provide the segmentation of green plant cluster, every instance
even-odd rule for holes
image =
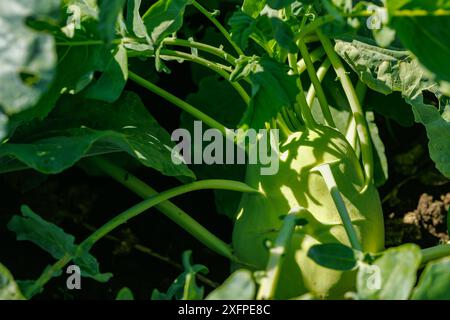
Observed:
[[[51,255],[56,262],[46,268],[36,280],[15,281],[11,273],[0,263],[0,299],[32,299],[71,262],[81,267],[82,276],[101,282],[111,281],[112,274],[100,272],[100,263],[89,251],[100,240],[131,219],[154,207],[214,252],[229,259],[233,273],[220,287],[208,294],[196,282],[196,274],[209,272],[205,266],[192,264],[190,250],[182,256],[184,271],[165,293],[154,290],[151,299],[450,299],[450,243],[422,249],[412,243],[385,249],[383,212],[377,189],[389,179],[388,163],[374,114],[407,126],[418,123],[426,128],[430,157],[444,177],[450,177],[450,1],[405,0],[401,1],[299,0],[198,1],[194,0],[157,0],[148,5],[137,0],[3,0],[0,4],[0,162],[0,174],[29,169],[51,176],[78,165],[90,174],[105,174],[143,198],[141,202],[117,215],[81,241],[26,207],[8,223],[8,229],[17,234],[17,240],[29,240]],[[182,110],[180,125],[190,131],[196,119],[226,135],[230,129],[280,129],[280,171],[274,176],[261,176],[259,165],[176,165],[171,159],[174,141],[127,83],[132,83]],[[169,200],[177,196],[204,189],[214,189],[217,211],[234,220],[233,244],[227,244]],[[192,63],[192,78],[199,90],[183,100],[158,84],[159,73],[171,73],[172,63]],[[134,175],[122,159],[124,154],[135,163],[181,181],[179,186],[160,193]],[[211,26],[200,34],[184,20],[192,11],[202,16]],[[117,299],[133,299],[133,292],[126,287],[117,294]],[[238,6],[226,16],[217,9],[224,3]],[[173,72],[171,76],[177,85],[185,78]],[[379,24],[373,28],[366,27],[373,20]]]

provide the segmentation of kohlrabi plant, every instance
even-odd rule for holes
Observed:
[[[388,163],[374,114],[402,124],[412,119],[426,128],[430,156],[441,175],[450,177],[450,1],[253,0],[231,1],[161,0],[156,1],[126,0],[1,0],[0,15],[0,172],[8,173],[31,169],[45,175],[56,175],[76,165],[91,176],[107,175],[145,200],[116,215],[82,241],[23,205],[21,216],[15,214],[6,226],[21,240],[30,240],[56,259],[37,279],[15,282],[10,272],[0,264],[0,299],[28,299],[42,292],[46,284],[69,265],[78,267],[82,275],[102,282],[111,281],[111,273],[101,273],[99,263],[90,251],[96,243],[127,222],[151,208],[156,208],[206,247],[230,261],[231,276],[220,287],[207,294],[195,278],[209,270],[204,265],[192,265],[190,250],[183,255],[183,272],[165,294],[154,289],[151,299],[450,299],[450,243],[422,249],[412,243],[386,249],[383,210],[377,188],[388,180]],[[234,223],[231,245],[222,240],[170,200],[190,191],[213,189],[218,212],[229,216]],[[193,135],[192,140],[177,141],[153,118],[154,106],[142,103],[142,95],[182,110],[181,119],[172,119],[171,127],[182,126],[179,137]],[[130,172],[145,166],[167,177],[177,177],[180,186],[160,192]],[[276,162],[275,171],[267,174],[267,161],[244,161],[237,164],[235,153],[223,160],[217,155],[225,146],[239,149],[247,160],[264,144],[271,160]],[[199,89],[184,99],[175,94],[187,76],[176,72],[178,63],[191,64],[190,76]],[[198,140],[198,123],[218,134]],[[132,290],[123,288],[116,299],[134,299]],[[214,159],[201,165],[194,161],[199,154]],[[161,85],[161,76],[171,79]],[[416,274],[424,267],[418,283]],[[249,138],[251,130],[260,134]]]

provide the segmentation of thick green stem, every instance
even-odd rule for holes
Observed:
[[[362,251],[362,247],[358,239],[356,231],[352,223],[347,209],[338,187],[331,168],[331,164],[324,164],[315,168],[315,170],[319,171],[321,174],[331,195],[340,216],[344,227],[349,239],[352,248],[356,250]]]
[[[421,265],[423,266],[429,262],[438,259],[445,257],[450,256],[450,243],[448,244],[440,245],[425,249],[422,250],[422,258]]]
[[[121,225],[152,207],[165,202],[169,199],[192,191],[207,189],[216,189],[229,190],[241,192],[258,192],[258,191],[241,182],[226,180],[204,180],[191,183],[165,191],[139,203],[115,217],[98,229],[79,245],[76,254],[80,255],[84,252],[89,251],[96,242]],[[66,266],[74,257],[69,254],[66,254],[49,268],[44,271],[28,290],[30,296],[37,293],[55,274]],[[228,248],[227,257],[237,262],[239,262],[231,253]],[[193,226],[189,223],[193,221],[184,220],[190,227],[197,228],[195,220]],[[212,235],[208,233],[203,235],[203,238]]]
[[[179,51],[175,51],[166,49],[162,49],[160,53],[160,58],[179,58],[199,64],[217,73],[230,83],[236,91],[242,98],[248,107],[250,102],[250,98],[245,90],[238,82],[234,81],[230,81],[230,73],[234,70],[230,67],[228,67],[191,54]]]
[[[201,225],[184,211],[168,200],[155,206],[156,208],[173,221],[210,249],[219,254],[230,259],[233,259],[233,255],[229,245],[218,238]],[[148,185],[127,171],[100,157],[96,157],[88,160],[96,167],[135,193],[142,198],[145,199],[158,195],[158,192]]]
[[[161,193],[139,203],[118,215],[106,223],[98,229],[79,246],[79,250],[85,250],[89,251],[92,246],[99,240],[112,231],[121,225],[125,223],[149,209],[157,205],[174,197],[197,190],[214,189],[227,190],[241,192],[258,193],[258,191],[241,182],[228,180],[202,180],[176,187]]]
[[[211,21],[227,40],[233,47],[238,54],[239,55],[244,55],[243,51],[240,48],[231,38],[230,34],[228,32],[214,16],[214,15],[205,8],[198,3],[197,1],[193,0],[192,4],[195,8]]]
[[[297,223],[297,217],[300,212],[306,209],[300,208],[294,209],[284,218],[282,226],[275,241],[271,246],[269,250],[269,258],[264,277],[263,277],[258,291],[257,300],[267,300],[274,299],[280,273],[285,257],[289,245]]]
[[[321,46],[311,52],[310,55],[310,56],[312,63],[314,63],[318,61],[326,54],[324,49]],[[306,64],[303,58],[297,64],[299,74],[302,74],[305,70],[306,72]]]
[[[367,187],[373,181],[373,154],[370,136],[362,107],[360,103],[354,87],[339,57],[335,51],[331,42],[320,30],[317,30],[317,34],[336,73],[341,83],[351,108],[353,116],[355,120],[360,143],[365,175],[365,186]]]
[[[314,119],[310,109],[307,102],[305,93],[302,85],[295,55],[289,54],[288,58],[290,67],[295,75],[297,75],[297,85],[299,92],[296,98],[298,107],[301,109],[297,111],[304,120],[307,127],[311,128],[317,125]]]
[[[331,65],[331,62],[327,58],[319,67],[316,75],[319,81],[322,82]],[[316,91],[314,85],[312,84],[309,89],[307,95],[307,99],[308,105],[312,105],[313,102],[316,94]]]
[[[300,52],[305,62],[308,74],[313,85],[323,114],[326,122],[329,126],[336,127],[332,116],[330,110],[328,102],[321,84],[321,80],[318,77],[306,45],[302,41],[298,41],[297,44],[300,50]]]
[[[61,269],[71,261],[73,257],[67,253],[51,266],[45,269],[44,271],[36,281],[34,281],[32,285],[28,287],[26,292],[23,292],[27,299],[28,299],[35,295],[35,294],[39,293],[46,283],[52,279]]]
[[[130,71],[129,72],[129,78],[133,81],[156,94],[162,97],[173,104],[192,115],[194,117],[202,121],[211,127],[218,130],[226,137],[228,132],[231,131],[223,125],[199,110],[194,107],[183,100],[175,96],[147,80]]]
[[[236,58],[222,49],[206,44],[190,40],[179,39],[175,38],[168,38],[163,41],[164,45],[179,46],[189,48],[193,48],[209,53],[222,59],[226,61],[232,65],[236,65]]]

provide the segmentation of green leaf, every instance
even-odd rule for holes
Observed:
[[[257,33],[257,36],[260,36],[257,29],[256,24],[256,19],[249,15],[244,12],[236,11],[231,17],[228,22],[231,28],[231,38],[237,45],[243,49],[246,49],[248,46],[249,39],[251,35]]]
[[[33,30],[25,23],[28,18],[47,19],[55,19],[59,13],[60,0],[52,0],[45,1],[37,0],[2,0],[0,4],[0,40],[0,81],[1,85],[0,94],[0,107],[6,115],[13,115],[34,106],[51,84],[55,74],[56,61],[55,42],[51,35]]]
[[[432,14],[438,10],[450,10],[450,0],[433,1],[413,0],[406,0],[400,2],[396,0],[387,0],[387,6],[390,17],[390,26],[396,30],[397,35],[404,46],[414,54],[426,68],[433,72],[440,80],[450,81],[450,62],[448,58],[450,55],[450,43],[448,40],[450,37],[450,20],[448,14],[441,16]],[[394,13],[399,10],[421,10],[431,13],[425,16],[410,16],[406,15],[398,16]]]
[[[417,95],[417,96],[406,100],[413,106],[413,110],[416,122],[422,123],[425,127],[429,141],[429,149],[430,155],[436,166],[439,171],[448,178],[450,178],[450,161],[447,160],[450,158],[450,121],[444,119],[436,107],[424,103],[422,95]]]
[[[115,104],[107,104],[102,102],[84,99],[74,96],[61,99],[58,106],[47,120],[19,128],[13,138],[15,143],[8,143],[0,146],[0,161],[2,156],[7,159],[16,158],[30,167],[44,173],[58,173],[72,166],[83,157],[98,154],[125,151],[145,165],[159,171],[165,175],[195,177],[193,173],[184,165],[176,165],[171,161],[171,156],[173,144],[168,133],[162,128],[145,108],[138,96],[128,91]],[[5,160],[0,163],[9,164]]]
[[[235,271],[230,277],[228,277],[222,285],[210,293],[206,298],[206,300],[251,300],[255,298],[256,290],[256,286],[251,272],[244,269]]]
[[[99,78],[86,89],[85,96],[90,99],[95,99],[112,103],[120,97],[128,79],[128,61],[127,52],[123,45],[121,45],[113,50],[108,60],[100,60],[104,65],[98,69],[104,71]]]
[[[73,260],[76,265],[80,268],[82,276],[91,278],[99,282],[104,283],[108,281],[114,275],[111,273],[101,273],[99,264],[96,258],[86,251],[77,252],[77,256]]]
[[[421,276],[418,285],[414,290],[411,299],[418,300],[450,300],[450,257],[446,257],[437,261],[430,262],[426,267]]]
[[[134,300],[134,296],[132,292],[128,287],[123,287],[118,293],[116,297],[116,300]]]
[[[172,284],[168,289],[167,293],[162,293],[155,289],[152,293],[151,300],[170,300],[174,299],[181,300],[199,300],[203,299],[204,289],[203,287],[198,287],[195,281],[195,277],[197,273],[208,273],[208,270],[205,266],[196,264],[192,266],[191,259],[192,251],[184,251],[182,258],[184,271]]]
[[[116,34],[116,25],[118,17],[122,15],[122,11],[125,4],[126,0],[99,0],[99,20],[98,29],[101,37],[107,41],[110,41],[114,39]]]
[[[126,24],[129,32],[130,32],[139,38],[146,38],[149,42],[149,38],[146,27],[142,18],[139,11],[141,4],[141,0],[128,0],[127,7],[127,13]]]
[[[0,263],[0,300],[23,300],[25,299],[19,288],[12,275],[9,271],[4,265]]]
[[[242,125],[257,129],[263,128],[266,121],[270,121],[274,117],[284,108],[292,108],[295,103],[298,90],[295,76],[288,75],[286,66],[266,58],[262,58],[259,62],[253,69],[249,77],[252,83],[252,92],[250,104],[245,113],[240,125]]]
[[[352,249],[346,246],[340,244],[334,243],[325,244],[315,245],[310,248],[307,254],[308,257],[318,264],[322,266],[330,269],[339,270],[345,271],[354,269],[357,264],[357,257]]]
[[[144,14],[143,19],[145,25],[146,25],[153,49],[156,49],[161,41],[166,37],[177,31],[182,26],[185,7],[191,3],[191,0],[159,0],[151,6],[149,10]]]
[[[254,18],[241,11],[237,11],[232,16],[228,22],[231,28],[231,37],[241,48],[245,49],[248,47],[250,38],[257,42],[262,47],[271,53],[274,39],[280,47],[287,49],[293,53],[299,50],[298,49],[294,41],[294,35],[289,25],[284,21],[276,17],[269,17],[268,15],[264,15]]]
[[[387,300],[407,300],[416,282],[416,274],[421,262],[421,250],[417,245],[411,244],[406,244],[398,247],[387,249],[380,257],[376,259],[372,265],[361,264],[357,276],[357,292],[360,299]]]
[[[212,76],[203,79],[200,83],[198,92],[191,94],[186,98],[188,102],[229,128],[236,128],[246,108],[245,104],[242,99],[230,85],[227,81],[223,81],[217,76]],[[230,179],[240,181],[244,180],[246,165],[225,165],[221,164],[203,165],[194,165],[190,166],[199,179]],[[217,212],[228,216],[234,219],[241,196],[240,194],[231,191],[215,190],[215,200]],[[189,130],[194,138],[194,131],[193,127],[195,119],[187,113],[183,112],[180,119],[181,127]],[[226,146],[226,140],[223,138],[223,145]],[[232,110],[228,107],[232,105]]]
[[[62,229],[55,225],[46,221],[32,211],[29,207],[25,205],[21,207],[22,216],[13,216],[13,217],[8,224],[8,229],[16,233],[17,237],[17,240],[25,240],[30,241],[49,253],[56,259],[60,259],[67,253],[71,255],[75,255],[76,247],[74,243],[75,238],[71,235],[65,233]]]
[[[407,103],[411,105],[416,122],[421,123],[425,126],[429,142],[430,155],[439,171],[447,177],[450,177],[450,165],[447,160],[450,156],[450,121],[444,118],[436,107],[425,103],[422,92],[429,91],[438,95],[437,89],[438,85],[432,81],[427,73],[419,64],[417,60],[407,52],[391,50],[380,48],[358,41],[349,42],[337,41],[335,49],[341,56],[357,73],[362,81],[373,90],[386,94],[396,91],[400,92]]]
[[[266,0],[244,0],[243,6],[242,7],[242,11],[252,17],[255,18],[257,17],[264,7],[266,3]]]
[[[107,282],[112,275],[111,273],[101,274],[99,270],[99,265],[95,257],[85,251],[78,252],[77,247],[74,243],[75,239],[72,235],[68,234],[62,229],[54,224],[46,221],[36,214],[27,206],[22,206],[21,209],[23,217],[18,216],[14,216],[8,224],[8,229],[17,233],[17,240],[25,240],[30,241],[49,253],[56,259],[60,259],[67,254],[74,257],[74,263],[80,267],[82,276],[90,277],[100,282]],[[26,292],[27,298],[37,293],[25,291]]]
[[[430,88],[433,84],[430,80],[426,78],[423,71],[418,64],[416,59],[407,51],[400,51],[381,48],[356,40],[350,42],[337,40],[335,47],[336,52],[345,60],[358,75],[361,80],[371,89],[386,95],[396,91],[403,92],[407,97],[410,90],[424,90]],[[411,72],[408,77],[403,73],[407,70]]]

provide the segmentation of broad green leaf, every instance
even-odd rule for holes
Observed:
[[[98,28],[100,36],[106,40],[106,41],[110,41],[114,39],[116,34],[116,25],[118,18],[122,13],[126,0],[99,0],[99,21]]]
[[[127,52],[123,45],[119,45],[114,51],[107,60],[100,60],[104,65],[99,68],[103,72],[99,78],[86,89],[85,96],[90,99],[95,99],[112,103],[120,97],[128,78],[128,61]]]
[[[417,286],[414,290],[411,299],[418,300],[450,300],[450,256],[439,260],[431,262],[427,265],[420,278]]]
[[[191,3],[191,0],[159,0],[152,5],[148,11],[144,14],[143,19],[144,23],[147,27],[147,31],[150,37],[151,43],[154,47],[153,49],[156,49],[160,42],[166,37],[177,31],[182,26],[185,7]]]
[[[241,125],[257,129],[263,128],[266,121],[270,121],[274,117],[284,108],[292,108],[295,103],[298,90],[295,76],[288,75],[286,66],[266,58],[262,58],[259,62],[253,69],[249,77],[252,83],[252,92],[250,105],[247,109],[241,122]]]
[[[76,247],[74,243],[75,238],[73,236],[66,233],[59,227],[42,219],[41,217],[32,211],[29,207],[25,205],[21,207],[22,216],[13,216],[13,217],[8,224],[8,229],[16,233],[17,237],[17,240],[25,240],[30,241],[37,245],[42,249],[46,251],[56,259],[60,259],[67,253],[71,255],[75,254]]]
[[[244,2],[242,6],[242,11],[254,18],[256,18],[262,10],[266,4],[266,0],[244,0]]]
[[[194,177],[193,173],[184,165],[176,165],[171,161],[171,156],[173,144],[168,133],[162,128],[145,108],[138,96],[130,92],[125,94],[115,104],[109,104],[92,100],[88,100],[74,96],[61,99],[57,107],[47,120],[19,128],[11,143],[0,145],[0,157],[7,157],[1,163],[8,164],[8,159],[16,158],[28,166],[44,173],[58,173],[72,166],[83,157],[103,153],[125,151],[145,165],[159,171],[165,175]]]
[[[375,46],[356,40],[350,42],[337,40],[335,47],[336,52],[347,62],[358,75],[361,80],[371,89],[386,95],[396,91],[403,92],[407,97],[410,90],[424,90],[433,86],[432,82],[426,78],[417,61],[409,52],[386,49]],[[408,77],[404,75],[403,70],[411,71]]]
[[[200,83],[198,92],[188,96],[187,101],[209,115],[229,128],[236,128],[246,108],[245,104],[240,96],[233,89],[228,82],[222,81],[216,76],[212,76],[203,79]],[[199,179],[228,179],[244,181],[246,165],[228,165],[218,164],[206,165],[208,164],[198,165],[193,164],[191,168]],[[241,195],[235,192],[219,190],[214,190],[217,212],[233,218],[237,210]],[[194,138],[193,123],[195,119],[187,113],[182,113],[181,118],[181,127],[188,129]],[[226,146],[226,140],[223,138],[223,145]],[[232,105],[232,110],[228,107]]]
[[[356,266],[358,261],[354,251],[350,248],[340,244],[331,243],[327,244],[314,245],[310,248],[307,254],[308,257],[321,266],[331,269],[345,271],[354,269]]]
[[[123,287],[118,293],[116,297],[116,300],[134,300],[134,296],[132,292],[128,287]]]
[[[13,115],[34,106],[43,93],[47,91],[55,75],[56,60],[55,43],[53,37],[46,33],[33,30],[25,23],[28,18],[47,19],[55,19],[58,15],[60,7],[60,0],[50,0],[46,1],[36,0],[1,0],[0,5],[0,50],[0,107],[6,115]]]
[[[401,92],[404,99],[412,108],[416,122],[421,123],[425,126],[429,142],[430,155],[439,171],[450,178],[450,164],[447,160],[450,156],[450,122],[441,115],[440,110],[435,107],[424,102],[422,91],[429,91],[438,95],[437,89],[438,85],[432,81],[426,71],[419,65],[418,61],[407,52],[391,50],[380,48],[358,41],[349,42],[337,41],[335,49],[348,64],[355,70],[362,81],[374,90],[386,94],[396,91]]]
[[[21,210],[23,216],[14,216],[8,224],[8,229],[15,232],[18,240],[25,240],[30,241],[49,253],[56,259],[60,259],[67,254],[74,257],[74,263],[80,267],[82,276],[90,277],[100,282],[107,282],[112,275],[111,273],[101,274],[99,270],[99,266],[95,257],[85,251],[78,252],[75,242],[75,238],[56,225],[46,221],[26,206],[22,206]],[[28,298],[38,292],[30,292],[26,289],[24,292]]]
[[[360,299],[387,300],[407,300],[416,282],[416,274],[421,262],[421,252],[419,246],[412,244],[406,244],[398,247],[387,249],[380,257],[376,259],[372,265],[361,264],[357,274],[357,292]]]
[[[256,290],[256,286],[252,274],[249,270],[242,269],[236,271],[229,277],[225,281],[222,285],[210,293],[206,298],[206,300],[251,300],[255,298]]]
[[[443,118],[438,109],[431,105],[424,103],[421,95],[406,100],[413,106],[413,111],[415,116],[416,122],[422,123],[425,127],[429,141],[428,145],[431,158],[435,163],[438,170],[449,179],[450,177],[450,130],[450,121]]]
[[[167,293],[162,293],[156,289],[152,293],[151,300],[199,300],[203,299],[204,289],[203,287],[198,287],[195,281],[195,275],[200,272],[203,273],[208,273],[208,269],[204,266],[198,264],[192,265],[191,260],[192,251],[185,251],[182,256],[184,271],[181,275],[177,277],[168,290]]]
[[[0,263],[0,300],[23,300],[25,299],[19,288],[12,275],[6,267]]]
[[[295,52],[298,50],[294,40],[294,35],[289,25],[284,21],[276,17],[269,17],[268,15],[264,15],[254,18],[241,11],[238,11],[233,14],[228,23],[231,27],[231,37],[241,48],[245,49],[248,47],[250,38],[257,42],[261,47],[265,48],[268,52],[272,52],[273,39],[281,47],[287,49],[291,52]]]
[[[448,40],[450,37],[450,0],[429,1],[419,0],[406,0],[400,2],[396,0],[387,0],[387,6],[390,17],[389,21],[392,28],[394,28],[403,45],[413,53],[427,69],[436,74],[438,79],[450,81],[450,62],[448,58],[450,55],[450,43]],[[430,13],[425,16],[402,15],[402,16],[395,15],[395,12],[401,10],[408,11],[421,10]],[[434,12],[447,10],[447,15],[435,15]]]
[[[264,35],[259,33],[256,24],[256,19],[249,15],[243,12],[237,11],[231,16],[228,22],[231,28],[231,37],[236,44],[243,49],[247,49],[250,36],[256,34],[257,37],[261,37],[265,39]]]

